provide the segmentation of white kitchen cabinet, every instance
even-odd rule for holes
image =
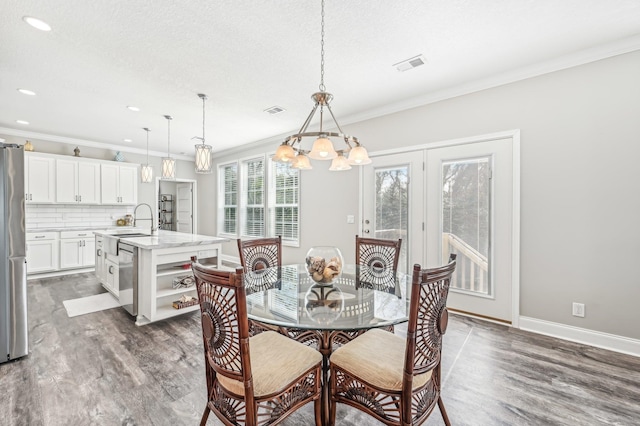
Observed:
[[[101,186],[102,204],[126,204],[133,205],[137,204],[137,167],[113,164],[101,164]]]
[[[55,182],[55,158],[42,155],[36,155],[29,153],[25,153],[25,203],[52,203],[56,202],[56,198],[55,191],[56,187]]]
[[[95,239],[92,231],[65,231],[60,233],[60,269],[79,268],[91,267],[95,265]]]
[[[58,232],[26,232],[26,242],[27,274],[55,271],[59,268],[59,243]]]
[[[100,283],[104,285],[106,281],[106,265],[105,267],[106,259],[106,254],[104,250],[103,236],[95,235],[95,273]]]
[[[105,264],[105,283],[102,285],[117,298],[119,297],[119,272],[118,263],[115,262],[107,257]]]
[[[80,160],[72,159],[56,159],[56,202],[60,203],[81,204],[99,204],[101,199],[100,194],[100,163],[84,159]]]

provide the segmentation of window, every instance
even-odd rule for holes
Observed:
[[[219,186],[219,214],[218,225],[219,233],[231,237],[268,237],[282,235],[283,244],[297,245],[299,240],[299,170],[290,169],[286,164],[271,162],[264,155],[218,166]]]
[[[242,163],[243,177],[243,183],[242,224],[242,235],[253,237],[265,237],[265,207],[264,203],[265,193],[265,181],[264,158],[247,160]]]
[[[219,179],[222,204],[221,209],[223,213],[222,218],[222,224],[220,228],[224,234],[237,234],[237,228],[238,192],[237,163],[224,165],[219,168]]]

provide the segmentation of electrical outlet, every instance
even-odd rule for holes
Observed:
[[[585,305],[581,303],[578,303],[574,302],[572,308],[572,312],[573,316],[580,317],[585,317]]]

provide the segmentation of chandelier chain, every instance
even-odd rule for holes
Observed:
[[[325,4],[324,0],[321,0],[321,81],[319,87],[320,91],[323,92],[325,91],[324,78],[324,42],[325,28],[324,30],[325,24],[324,19],[325,15],[324,10],[324,4]]]

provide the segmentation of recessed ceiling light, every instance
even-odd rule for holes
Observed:
[[[140,108],[139,108],[135,106],[127,106],[127,110],[128,109],[132,111],[136,111],[136,112],[140,111]]]
[[[283,108],[278,106],[272,106],[272,107],[265,109],[264,112],[266,112],[272,115],[278,114],[282,112],[287,111]]]
[[[132,142],[132,139],[131,139],[126,138],[122,140],[125,142],[130,142],[128,143]]]
[[[29,122],[24,120],[16,120],[16,123],[26,125],[30,124],[29,123]]]
[[[45,22],[37,18],[32,17],[28,16],[23,16],[23,20],[30,25],[35,28],[44,31],[49,31],[51,30],[51,26]]]
[[[35,96],[36,94],[36,93],[30,90],[26,89],[19,88],[17,89],[20,93],[31,96]]]
[[[399,71],[406,71],[417,67],[425,64],[426,60],[423,55],[419,55],[400,62],[393,65]]]

